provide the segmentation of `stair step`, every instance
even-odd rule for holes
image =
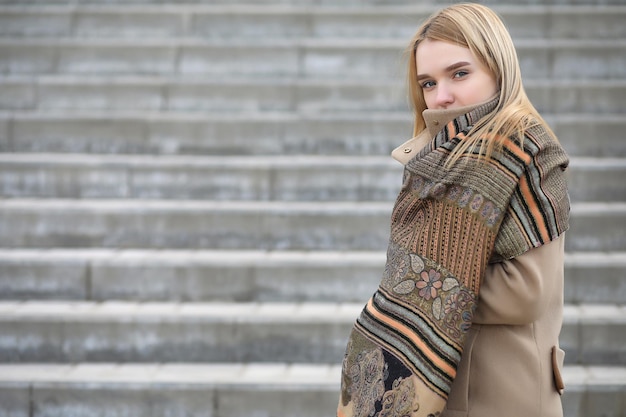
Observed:
[[[196,362],[276,362],[339,363],[343,356],[348,335],[364,304],[322,303],[146,303],[111,301],[101,303],[69,301],[0,302],[0,361],[6,362]],[[613,305],[566,305],[564,312],[564,320],[560,338],[561,347],[567,352],[566,363],[599,364],[613,365],[623,363],[626,358],[626,307]]]
[[[182,301],[201,302],[210,301],[233,302],[347,302],[364,303],[379,285],[385,262],[385,251],[349,252],[321,252],[176,250],[61,249],[45,250],[4,250],[0,251],[0,299],[9,300],[58,299],[72,300]],[[565,259],[565,302],[572,304],[591,303],[626,304],[626,253],[567,252]]]
[[[380,112],[356,113],[336,112],[331,114],[257,113],[236,113],[108,112],[37,113],[12,112],[0,114],[0,152],[34,152],[152,154],[273,155],[316,154],[339,155],[387,155],[412,135],[412,124],[409,113]],[[571,156],[595,156],[626,157],[626,141],[616,140],[626,129],[626,119],[621,115],[566,114],[556,115],[545,114],[545,118]]]
[[[112,302],[98,303],[61,301],[63,302],[0,302],[0,362],[79,362],[83,361],[106,362],[282,362],[337,363],[341,361],[351,326],[363,305],[324,304],[308,303],[297,304],[187,303],[144,303]]]
[[[0,79],[0,110],[120,110],[240,112],[289,111],[293,112],[376,111],[408,111],[403,82],[398,81],[306,80],[293,79],[241,80],[232,79],[204,80],[183,79],[176,77],[116,77],[112,78],[69,76],[47,76],[37,77],[9,76]],[[531,80],[525,82],[526,91],[539,112],[552,114],[569,113],[619,114],[626,112],[626,80]]]
[[[325,39],[263,40],[251,45],[249,40],[231,41],[210,41],[190,39],[144,39],[131,41],[122,39],[60,39],[56,40],[42,39],[15,40],[0,38],[0,72],[6,74],[133,74],[137,75],[192,74],[242,76],[295,76],[309,78],[341,77],[354,79],[387,78],[396,79],[403,78],[404,68],[402,56],[406,41],[370,39]],[[626,39],[596,40],[540,40],[518,40],[516,46],[524,76],[528,78],[583,79],[613,79],[626,77]],[[586,62],[584,66],[578,65],[582,61]]]
[[[191,366],[183,364],[93,364],[64,365],[27,364],[23,365],[0,365],[0,401],[0,414],[21,417],[29,417],[30,410],[41,411],[50,417],[64,417],[76,415],[104,415],[114,417],[130,416],[137,417],[251,417],[317,417],[331,414],[336,409],[339,392],[340,369],[337,365],[283,364],[195,364]]]
[[[4,197],[112,198],[157,198],[239,200],[393,200],[399,188],[403,168],[390,157],[273,156],[268,157],[174,156],[154,156],[27,154],[0,154],[0,175],[3,180],[0,186],[0,195]]]
[[[626,257],[620,253],[598,253],[568,252],[565,256],[565,269],[566,273],[565,290],[565,297],[567,303],[577,304],[586,303],[602,303],[626,305],[623,295],[626,288]]]
[[[571,201],[587,201],[591,202],[596,201],[626,201],[626,185],[620,187],[619,182],[624,183],[620,178],[626,178],[626,159],[610,158],[577,158],[575,157],[571,159],[568,180],[568,188],[570,195]]]
[[[340,365],[279,364],[104,364],[81,363],[76,365],[44,364],[0,365],[0,414],[22,417],[29,417],[32,410],[45,410],[45,416],[66,417],[79,409],[91,415],[150,417],[181,417],[191,415],[201,417],[221,416],[226,417],[272,416],[279,417],[316,417],[333,414],[338,402],[340,374]],[[563,374],[566,389],[563,397],[564,417],[600,417],[621,415],[624,394],[626,390],[626,367],[565,366]]]
[[[111,247],[246,249],[382,249],[388,238],[388,220],[391,208],[391,203],[247,202],[179,201],[171,200],[31,200],[0,200],[0,237],[5,247]],[[384,219],[383,223],[373,227],[372,222]]]
[[[371,7],[381,5],[380,0],[347,0],[339,4],[332,0],[212,0],[210,4],[244,8],[249,6],[266,7],[286,6],[299,7],[325,6],[343,9],[350,9],[357,10],[362,7]],[[156,5],[164,4],[163,0],[32,0],[0,0],[0,4],[9,5],[42,5],[47,6],[52,4],[69,5],[79,5],[83,7],[89,5],[117,5],[126,7],[131,6]],[[620,0],[550,0],[551,5],[559,6],[624,5]],[[538,0],[484,0],[484,4],[494,7],[513,6],[519,7],[523,6],[536,7],[542,3]],[[411,0],[386,0],[383,5],[398,7],[415,6],[415,2]],[[456,3],[454,0],[437,1],[433,0],[427,0],[419,3],[424,6],[430,5],[434,8]],[[180,0],[175,3],[179,6],[200,5],[206,2],[202,0]]]
[[[281,5],[258,5],[250,4],[245,7],[220,5],[188,5],[183,7],[168,5],[83,6],[79,8],[66,6],[25,7],[7,6],[0,7],[0,36],[25,37],[122,37],[128,38],[178,36],[214,39],[251,38],[320,37],[375,38],[396,37],[408,40],[417,29],[417,25],[438,8],[434,6],[363,6],[359,8]],[[513,38],[570,38],[591,39],[596,38],[615,39],[626,36],[626,30],[621,23],[626,16],[626,8],[622,6],[507,6],[495,5],[494,9],[501,14]]]
[[[159,248],[295,250],[384,250],[388,242],[392,202],[259,202],[148,200],[80,200],[15,199],[0,201],[0,236],[3,246],[17,248],[73,248],[80,247]],[[626,251],[626,236],[618,225],[626,225],[626,203],[574,203],[572,207],[571,226],[565,248],[570,251]]]
[[[160,199],[260,200],[357,201],[393,201],[399,190],[403,167],[390,157],[336,156],[255,156],[239,157],[195,156],[155,156],[48,154],[0,154],[0,196],[7,198],[137,198]],[[569,178],[570,197],[575,201],[620,201],[626,199],[626,183],[622,180],[626,175],[626,158],[573,158],[570,165]]]

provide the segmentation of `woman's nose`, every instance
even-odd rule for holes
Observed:
[[[442,83],[437,86],[436,105],[441,108],[445,108],[454,102],[454,98],[452,93],[448,87]]]

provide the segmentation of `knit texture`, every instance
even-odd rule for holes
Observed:
[[[338,411],[339,417],[358,416],[437,416],[444,408],[462,354],[465,340],[479,296],[480,284],[489,263],[513,258],[529,250],[554,240],[568,229],[569,203],[564,171],[568,164],[566,152],[540,126],[529,129],[521,147],[519,139],[511,138],[504,141],[502,150],[477,163],[478,147],[466,151],[455,165],[445,167],[446,159],[458,144],[465,139],[473,124],[494,109],[498,103],[494,100],[452,120],[405,167],[403,185],[393,209],[386,267],[380,286],[358,317],[349,339],[342,367],[341,396]]]

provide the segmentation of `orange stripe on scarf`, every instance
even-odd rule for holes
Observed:
[[[456,369],[443,360],[411,329],[407,326],[387,316],[380,313],[373,305],[373,299],[370,299],[367,304],[367,311],[379,320],[411,340],[428,359],[438,368],[449,375],[454,378],[456,375]]]

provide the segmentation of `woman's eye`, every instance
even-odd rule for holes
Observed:
[[[454,73],[454,78],[461,78],[469,74],[469,72],[464,70],[461,70]]]
[[[435,82],[433,81],[426,81],[422,83],[422,88],[430,88],[435,86]]]

